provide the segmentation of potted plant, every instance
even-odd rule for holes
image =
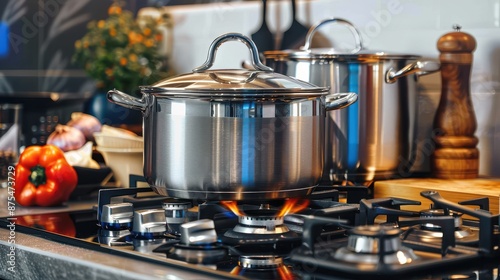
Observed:
[[[139,86],[149,84],[153,81],[167,76],[164,64],[165,58],[159,54],[159,47],[162,41],[162,34],[159,28],[164,22],[163,18],[155,19],[148,17],[141,17],[140,20],[136,19],[130,11],[124,10],[116,1],[108,8],[108,18],[101,20],[89,22],[86,34],[80,39],[75,42],[75,52],[73,56],[73,61],[81,65],[88,75],[96,81],[97,92],[86,107],[86,111],[100,119],[102,123],[111,124],[123,124],[140,122],[142,118],[136,111],[131,111],[107,102],[105,94],[109,89],[120,88],[133,95]]]

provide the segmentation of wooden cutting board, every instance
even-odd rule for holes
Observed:
[[[404,206],[404,209],[413,210],[420,210],[430,207],[430,201],[420,196],[420,191],[431,190],[435,190],[439,192],[442,197],[453,202],[457,202],[482,197],[488,197],[490,202],[490,211],[494,214],[499,214],[500,210],[500,179],[486,179],[482,178],[474,179],[463,179],[457,180],[426,178],[412,178],[410,179],[403,179],[380,181],[374,182],[374,197],[397,197],[421,201],[423,205],[417,206]]]

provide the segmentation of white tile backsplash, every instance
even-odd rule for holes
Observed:
[[[480,140],[480,174],[500,176],[500,109],[500,55],[500,0],[471,1],[467,0],[381,0],[374,1],[356,0],[312,0],[310,1],[298,1],[298,18],[304,24],[310,26],[326,18],[339,17],[349,20],[361,31],[365,45],[368,49],[419,55],[426,58],[437,59],[439,54],[436,44],[440,36],[451,31],[453,24],[460,24],[463,31],[475,36],[477,43],[471,77],[471,94],[478,122],[476,134]],[[165,7],[164,11],[170,14],[173,20],[172,36],[173,40],[170,55],[170,66],[178,73],[185,73],[200,65],[205,61],[208,48],[213,39],[226,32],[239,32],[249,36],[259,28],[261,22],[260,1]],[[434,74],[420,79],[421,86],[419,136],[421,145],[429,137],[433,116],[439,102],[440,90],[440,74]],[[215,68],[240,68],[243,60],[248,59],[248,49],[240,43],[232,42],[219,48]],[[268,22],[270,29],[278,34],[287,28],[291,21],[289,1],[268,1]],[[337,25],[323,28],[319,32],[322,36],[331,40],[332,44],[347,46],[353,41],[351,34]],[[424,158],[418,168],[425,169],[428,161]]]
[[[459,1],[453,0],[440,0],[438,3],[440,14],[439,25],[440,29],[446,29],[457,23],[468,29],[477,28],[493,28],[498,27],[499,13],[498,15],[499,7],[499,0],[493,0],[471,1],[463,0]]]

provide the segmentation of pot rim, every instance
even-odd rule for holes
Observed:
[[[309,61],[316,60],[348,61],[351,62],[374,62],[392,60],[414,60],[422,58],[419,55],[407,54],[388,53],[383,51],[368,51],[364,50],[354,53],[341,53],[332,48],[314,48],[316,49],[302,50],[276,50],[263,52],[266,59],[285,60],[289,59]]]
[[[274,89],[238,89],[234,88],[220,89],[207,89],[201,88],[197,89],[175,88],[166,88],[151,86],[141,86],[139,87],[142,93],[171,97],[180,97],[184,98],[189,97],[196,98],[200,98],[235,99],[246,99],[250,98],[255,99],[268,98],[284,98],[291,99],[306,98],[321,97],[330,94],[329,88],[325,87],[310,89],[286,89],[282,88]]]
[[[319,97],[329,93],[329,88],[325,87],[320,87],[304,81],[278,73],[266,71],[239,69],[219,69],[217,70],[208,70],[183,74],[162,80],[152,85],[147,85],[139,87],[143,93],[169,96],[200,98],[205,97],[241,99],[246,98],[274,98],[278,97],[289,98]]]

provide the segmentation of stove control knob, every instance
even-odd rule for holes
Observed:
[[[166,231],[166,220],[165,213],[163,209],[145,209],[143,210],[138,210],[134,212],[134,220],[133,224],[132,231],[135,237],[153,239],[164,235]]]
[[[111,204],[103,205],[101,212],[101,217],[99,222],[102,228],[109,230],[119,230],[128,229],[132,226],[133,212],[133,205],[130,203],[119,203],[115,204]]]
[[[193,221],[181,225],[180,233],[181,231],[181,236],[180,243],[187,245],[199,245],[212,244],[217,242],[217,234],[216,234],[214,221],[209,219],[200,219],[202,220]]]

